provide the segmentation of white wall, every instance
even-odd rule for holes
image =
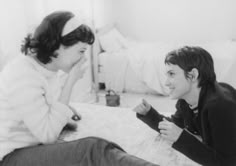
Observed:
[[[76,14],[80,14],[81,12],[90,19],[92,18],[92,0],[72,0],[68,1],[64,0],[20,0],[22,1],[16,0],[0,0],[0,19],[1,23],[0,34],[1,38],[0,39],[0,51],[1,53],[0,58],[3,59],[2,61],[6,62],[18,55],[20,51],[20,46],[22,41],[27,33],[31,32],[42,20],[45,16],[52,12],[56,10],[68,10],[73,12]]]
[[[0,57],[1,69],[3,64],[5,64],[8,60],[13,58],[19,52],[20,48],[20,44],[26,32],[26,29],[27,25],[25,24],[27,19],[26,16],[25,12],[22,12],[25,10],[24,6],[18,1],[10,0],[7,2],[0,1],[1,2],[0,7],[0,16],[1,24],[0,37],[1,35],[0,42]]]
[[[100,28],[107,24],[112,24],[110,23],[114,22],[114,14],[115,14],[113,10],[113,1],[111,0],[92,0],[93,2],[93,13],[94,23],[96,27],[96,28]]]
[[[145,40],[161,40],[174,41],[211,40],[216,40],[236,38],[236,0],[110,0],[112,3],[112,8],[111,12],[103,17],[107,17],[113,16],[113,21],[117,23],[121,32],[136,39]]]
[[[43,18],[50,13],[57,10],[67,10],[72,11],[75,15],[82,14],[88,18],[88,23],[91,23],[92,15],[92,0],[31,0],[0,0],[0,19],[1,23],[0,34],[0,70],[6,63],[20,54],[20,45],[27,33],[33,32],[34,28],[39,25]],[[91,68],[88,68],[85,75],[84,74],[84,79],[80,80],[76,85],[73,92],[72,97],[73,100],[80,101],[87,100],[89,96],[88,95],[91,90]],[[90,57],[90,53],[88,50],[88,60]]]

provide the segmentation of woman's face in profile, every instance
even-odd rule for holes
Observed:
[[[176,65],[168,64],[170,65],[166,65],[166,80],[165,84],[169,89],[169,94],[172,99],[184,99],[188,98],[189,95],[192,89],[191,82],[190,80],[185,77],[184,70],[182,69],[177,65]]]
[[[85,51],[87,50],[88,46],[88,44],[87,43],[79,42],[78,43],[72,46],[66,47],[62,45],[61,45],[57,51],[58,55],[57,58],[53,58],[53,62],[57,69],[68,73],[75,64],[79,62],[79,61],[85,57]]]

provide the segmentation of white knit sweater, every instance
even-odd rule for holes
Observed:
[[[1,73],[0,78],[0,160],[7,154],[17,148],[25,147],[40,144],[38,143],[48,144],[56,141],[62,129],[72,116],[72,113],[68,106],[58,102],[57,99],[60,93],[61,89],[59,78],[56,72],[52,72],[47,70],[40,65],[32,58],[28,56],[20,56],[8,64]]]

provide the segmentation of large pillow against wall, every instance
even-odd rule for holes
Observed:
[[[115,28],[113,28],[111,29],[107,32],[103,34],[100,34],[99,37],[100,44],[103,50],[109,52],[114,52],[124,48],[128,48],[127,41],[123,35],[122,37],[122,34]]]

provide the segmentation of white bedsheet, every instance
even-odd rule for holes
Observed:
[[[78,128],[77,132],[65,135],[63,139],[67,141],[85,137],[90,136],[95,136],[104,138],[112,141],[118,144],[125,150],[129,153],[162,166],[196,166],[198,165],[180,153],[171,148],[171,146],[160,137],[159,134],[150,128],[145,124],[136,118],[135,113],[129,108],[108,107],[99,105],[87,104],[72,103],[72,106],[82,115],[82,119],[78,123]]]
[[[128,92],[143,93],[147,93],[152,94],[157,93],[157,92],[149,87],[148,86],[139,76],[134,70],[129,61],[129,51],[127,50],[119,50],[121,51],[113,52],[114,53],[104,52],[100,54],[99,55],[99,64],[103,67],[100,67],[100,73],[99,77],[103,77],[98,79],[100,80],[98,81],[104,82],[106,86],[107,89],[112,89],[116,91],[117,92]]]
[[[164,60],[165,56],[168,52],[171,49],[162,43],[144,42],[136,42],[132,41],[134,42],[130,42],[130,46],[127,50],[128,53],[129,63],[131,67],[138,77],[141,80],[149,87],[159,93],[165,95],[169,92],[168,91],[164,84],[165,84],[165,71]]]

